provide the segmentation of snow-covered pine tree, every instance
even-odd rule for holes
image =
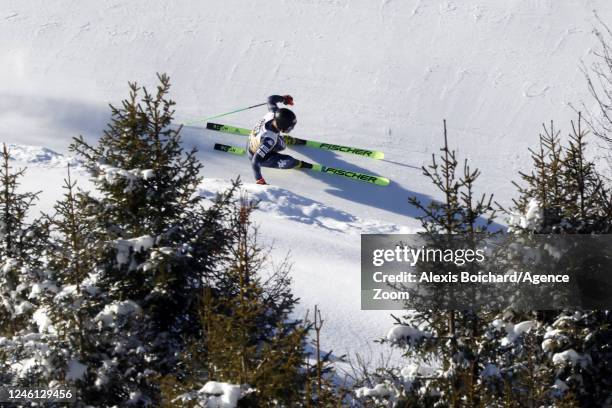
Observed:
[[[291,292],[288,264],[284,263],[271,271],[267,264],[268,252],[258,245],[256,231],[249,220],[254,204],[243,196],[236,211],[232,212],[231,235],[234,239],[231,249],[227,254],[226,265],[213,286],[205,290],[200,309],[203,332],[203,338],[195,340],[183,356],[182,375],[165,377],[162,381],[165,406],[198,406],[197,403],[214,405],[219,397],[214,391],[212,384],[223,384],[227,387],[241,387],[239,406],[275,406],[298,407],[303,406],[306,376],[302,369],[304,364],[304,344],[308,329],[302,322],[288,317],[297,302]]]
[[[512,212],[521,215],[512,219],[512,227],[523,231],[528,230],[538,233],[608,233],[610,226],[609,220],[612,215],[612,204],[609,199],[610,193],[603,179],[597,170],[595,164],[586,157],[586,137],[588,133],[582,126],[582,117],[579,112],[577,123],[571,122],[572,127],[567,146],[560,146],[559,132],[553,133],[554,126],[551,121],[550,130],[545,129],[545,133],[540,135],[539,149],[537,153],[531,150],[535,170],[530,173],[520,173],[523,184],[513,183],[518,187],[519,198],[515,200]],[[535,228],[530,228],[532,223]]]
[[[46,269],[56,288],[53,292],[42,292],[38,297],[49,323],[51,329],[43,333],[48,349],[48,358],[54,369],[48,378],[41,378],[40,383],[76,387],[78,392],[77,406],[88,406],[100,404],[105,399],[98,384],[103,382],[104,350],[112,345],[105,343],[105,332],[99,324],[101,313],[108,303],[104,293],[96,285],[102,268],[98,262],[109,248],[103,237],[103,230],[99,228],[87,209],[87,200],[78,191],[68,168],[67,177],[64,181],[64,198],[55,204],[53,214],[47,217],[47,225],[50,233],[47,245],[47,262]]]
[[[47,236],[40,219],[29,220],[30,212],[39,194],[28,192],[20,192],[20,180],[26,170],[13,170],[10,161],[10,150],[3,144],[1,157],[0,178],[0,384],[26,385],[37,384],[39,376],[47,372],[46,361],[45,344],[37,330],[46,325],[45,315],[41,314],[36,294],[55,288],[43,273],[44,245]]]
[[[518,199],[513,199],[514,205],[519,208],[527,208],[531,205],[535,205],[531,201],[535,199],[538,203],[542,203],[546,211],[542,215],[542,224],[555,224],[559,222],[561,202],[558,202],[562,190],[561,163],[562,148],[559,137],[560,131],[556,130],[552,121],[549,127],[543,126],[543,133],[539,133],[539,143],[538,150],[529,149],[534,168],[531,173],[519,172],[522,179],[526,182],[529,187],[524,187],[513,181],[513,182],[519,193]]]
[[[102,332],[98,352],[106,357],[97,368],[100,404],[158,403],[157,377],[176,371],[177,358],[189,338],[201,333],[199,314],[199,299],[207,281],[212,280],[232,238],[227,226],[227,220],[232,193],[222,194],[209,210],[203,207],[203,199],[197,194],[202,164],[195,158],[195,150],[185,152],[181,144],[180,129],[172,126],[174,102],[168,98],[170,83],[167,75],[158,75],[159,85],[153,94],[131,82],[129,98],[118,107],[111,106],[111,122],[96,145],[91,145],[81,137],[75,139],[71,148],[94,177],[97,194],[83,193],[85,217],[91,217],[110,248],[98,256],[95,267],[100,270],[97,286],[105,295],[105,307],[97,314],[96,322]]]
[[[15,334],[29,319],[34,305],[26,298],[32,286],[38,279],[37,269],[41,266],[39,257],[44,233],[39,220],[29,221],[27,217],[35,202],[38,198],[38,193],[26,192],[19,192],[20,178],[25,174],[25,169],[13,170],[11,167],[9,150],[4,143],[1,154],[0,181],[0,327],[0,335],[8,335]]]
[[[556,149],[553,155],[549,143],[540,142],[540,149],[549,160],[543,163],[534,158],[534,164],[543,168],[529,176],[522,174],[524,184],[519,191],[520,195],[512,212],[511,224],[514,231],[520,234],[609,234],[612,226],[612,192],[598,172],[595,165],[586,155],[586,132],[581,125],[582,118],[579,113],[577,122],[573,124],[567,145]],[[612,404],[612,348],[612,315],[609,310],[566,310],[562,311],[540,312],[531,316],[542,329],[530,332],[526,336],[536,336],[534,342],[540,344],[543,357],[538,360],[542,369],[552,374],[550,383],[541,385],[557,398],[575,399],[577,406],[606,406]],[[558,176],[558,189],[542,189],[549,183],[550,173],[554,170]],[[542,190],[546,190],[546,200],[542,194]],[[546,214],[555,214],[547,218]]]
[[[582,117],[579,112],[577,123],[571,122],[572,130],[570,134],[563,161],[562,179],[565,201],[563,219],[563,228],[567,233],[590,234],[588,233],[609,234],[612,230],[612,193],[597,170],[595,163],[589,160],[586,155],[586,149],[587,143],[584,138],[589,134],[582,126]]]
[[[36,248],[32,245],[32,239],[37,227],[41,227],[38,219],[28,223],[27,217],[29,212],[38,198],[39,193],[25,192],[19,192],[20,180],[25,174],[26,169],[13,170],[10,162],[11,158],[9,149],[4,143],[1,155],[0,179],[2,190],[0,196],[1,223],[0,227],[0,255],[5,258],[21,259],[33,263]]]
[[[425,406],[448,407],[478,406],[491,391],[482,380],[482,374],[490,357],[487,339],[483,335],[494,314],[473,310],[407,310],[403,317],[395,317],[396,324],[382,341],[402,350],[404,356],[413,361],[412,365],[396,372],[381,371],[374,376],[377,383],[358,384],[357,397],[367,406]],[[425,214],[419,218],[424,230],[422,236],[434,243],[449,236],[458,234],[472,238],[474,244],[486,236],[489,226],[494,222],[495,212],[492,206],[492,196],[475,197],[474,185],[480,174],[477,169],[472,170],[465,160],[462,174],[458,174],[458,163],[455,152],[449,148],[446,125],[444,121],[444,145],[441,149],[440,164],[434,154],[431,165],[423,168],[424,175],[428,177],[445,198],[441,202],[435,201],[426,204],[415,198],[410,198],[409,202]],[[438,367],[432,371],[429,367]]]

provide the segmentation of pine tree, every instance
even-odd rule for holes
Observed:
[[[191,338],[202,333],[199,317],[199,303],[204,288],[214,281],[233,241],[229,225],[229,212],[234,188],[222,195],[207,209],[198,191],[202,165],[196,158],[196,149],[185,152],[181,144],[180,129],[172,126],[174,102],[168,98],[170,83],[167,75],[159,75],[159,85],[153,94],[131,82],[129,98],[118,107],[111,106],[111,122],[96,145],[89,144],[80,136],[70,147],[94,178],[97,194],[83,193],[79,199],[82,216],[93,223],[91,227],[100,240],[106,243],[96,253],[94,269],[98,275],[97,286],[105,295],[104,304],[95,319],[99,332],[96,347],[98,355],[104,356],[95,369],[98,373],[98,404],[157,403],[160,395],[156,378],[177,371],[178,356]]]
[[[563,187],[561,172],[562,165],[561,161],[562,149],[559,137],[560,131],[555,130],[554,124],[551,120],[550,127],[543,126],[544,132],[539,134],[539,147],[537,151],[529,149],[533,163],[534,169],[531,173],[518,172],[529,187],[524,187],[513,181],[520,195],[518,201],[513,199],[514,205],[525,210],[530,205],[538,205],[545,209],[542,215],[542,224],[554,224],[559,222],[562,203],[558,201]]]
[[[46,239],[46,233],[40,219],[28,220],[32,208],[38,197],[38,193],[20,192],[20,179],[26,174],[24,169],[14,171],[11,166],[9,149],[3,144],[0,171],[0,342],[0,383],[26,386],[38,383],[40,376],[49,373],[45,363],[47,359],[44,340],[38,332],[46,322],[37,295],[55,288],[44,272],[44,243]]]
[[[244,394],[238,406],[302,406],[305,376],[302,370],[304,354],[304,343],[308,328],[298,320],[289,319],[289,315],[297,301],[290,292],[288,272],[286,265],[272,273],[266,273],[267,252],[262,249],[257,242],[257,237],[249,219],[254,205],[243,196],[237,210],[233,212],[233,236],[235,240],[227,258],[227,266],[213,287],[206,289],[201,304],[202,339],[193,343],[184,357],[183,378],[169,377],[162,379],[162,387],[165,391],[165,405],[170,406],[180,400],[185,401],[185,405],[208,401],[211,396],[201,392],[202,388],[209,380],[239,385],[252,391]]]
[[[202,165],[195,157],[196,149],[185,153],[181,145],[180,130],[172,126],[175,102],[166,98],[170,88],[170,78],[163,74],[158,76],[160,82],[155,93],[151,95],[146,88],[141,89],[136,83],[130,83],[130,97],[118,108],[111,105],[111,121],[96,146],[91,146],[81,137],[75,139],[70,148],[82,158],[87,169],[97,176],[96,186],[105,196],[104,202],[108,206],[100,206],[100,216],[111,225],[117,237],[170,234],[177,223],[188,221],[201,199],[194,195],[201,180],[200,172]],[[143,95],[141,102],[138,95],[142,90]]]
[[[81,351],[85,348],[87,339],[83,338],[83,328],[87,322],[87,316],[91,316],[90,308],[83,296],[95,292],[95,286],[92,286],[96,267],[96,256],[103,244],[96,235],[94,220],[84,212],[84,203],[79,198],[76,189],[76,182],[71,179],[70,168],[64,183],[64,199],[56,203],[54,216],[49,218],[49,227],[52,232],[52,238],[49,244],[51,248],[48,266],[50,270],[54,272],[54,280],[65,294],[74,296],[65,296],[71,300],[65,305],[55,303],[54,307],[58,306],[58,311],[68,312],[59,317],[54,326],[64,334],[70,337],[76,348]],[[65,298],[61,296],[55,296],[56,301]],[[67,326],[60,329],[60,324]]]
[[[40,258],[41,244],[44,240],[44,231],[38,219],[28,223],[27,218],[38,197],[39,193],[25,192],[19,192],[20,180],[25,175],[25,169],[13,171],[10,162],[10,153],[7,146],[3,143],[0,172],[0,294],[0,335],[11,335],[23,328],[30,316],[34,306],[27,297],[32,286],[40,279],[39,270],[41,265]]]
[[[377,395],[376,397],[362,398],[379,407],[387,401],[395,406],[438,406],[442,407],[479,406],[483,397],[487,392],[481,381],[481,373],[485,366],[485,358],[488,348],[484,334],[493,314],[474,310],[409,310],[402,318],[395,317],[396,325],[382,342],[400,348],[404,356],[425,365],[442,364],[437,373],[412,373],[388,372],[377,378],[387,397],[381,398],[382,391],[376,391],[375,384],[369,384],[370,391],[358,391],[358,395]],[[488,231],[495,218],[495,211],[492,207],[492,196],[475,197],[474,185],[480,174],[478,170],[472,170],[466,160],[463,167],[463,174],[458,174],[458,163],[455,152],[449,148],[446,125],[444,121],[444,145],[441,149],[441,165],[433,154],[431,166],[423,168],[423,172],[445,197],[441,202],[434,201],[424,204],[416,198],[410,198],[409,202],[425,214],[419,218],[424,231],[422,235],[430,245],[438,245],[442,248],[450,248],[454,243],[451,236],[460,234],[475,247],[480,240],[487,236]],[[450,296],[441,288],[435,297],[439,299]]]
[[[0,227],[0,255],[4,258],[21,259],[28,262],[34,262],[36,257],[34,256],[36,249],[34,238],[41,238],[37,235],[39,226],[38,219],[28,224],[27,217],[29,212],[38,198],[39,193],[26,192],[22,193],[18,192],[20,184],[19,179],[25,175],[25,169],[12,171],[10,163],[10,152],[4,143],[1,157],[2,165],[0,169],[0,178],[2,189],[0,196],[0,209],[2,217]]]
[[[27,298],[32,285],[39,280],[38,270],[41,264],[39,258],[44,232],[38,219],[28,223],[27,217],[38,197],[38,193],[26,192],[19,192],[20,180],[25,175],[25,169],[13,171],[10,162],[10,152],[4,143],[1,156],[0,179],[0,301],[0,335],[9,335],[14,334],[25,325],[30,316],[34,306]]]
[[[65,386],[76,386],[79,397],[77,402],[79,406],[95,405],[106,399],[96,385],[99,373],[103,371],[104,349],[103,339],[105,333],[98,324],[98,315],[107,304],[104,293],[96,286],[101,271],[97,262],[108,249],[100,230],[96,225],[95,219],[89,215],[86,197],[79,193],[68,169],[67,177],[64,181],[64,197],[54,205],[54,214],[47,217],[47,226],[50,232],[50,236],[47,246],[47,269],[57,289],[52,293],[41,294],[42,303],[54,332],[46,335],[48,354],[52,356],[52,364],[55,368],[51,376],[41,383],[56,383]]]
[[[560,146],[559,132],[553,133],[554,126],[551,121],[551,130],[540,136],[539,153],[532,152],[532,159],[536,170],[529,174],[520,173],[524,186],[514,183],[518,187],[519,199],[514,201],[513,213],[525,216],[512,219],[512,226],[515,230],[524,231],[531,230],[540,233],[554,232],[573,233],[609,233],[609,220],[612,215],[612,202],[610,198],[610,190],[606,186],[594,163],[586,158],[586,137],[589,133],[582,127],[582,117],[579,113],[577,123],[572,122],[572,131],[569,135],[568,145],[564,147]]]
[[[512,227],[515,232],[521,234],[608,234],[610,230],[612,193],[597,170],[595,164],[586,157],[586,132],[582,126],[582,117],[579,113],[577,123],[572,122],[572,129],[566,147],[556,147],[556,154],[552,154],[550,145],[540,141],[540,150],[552,160],[545,162],[534,161],[536,166],[542,167],[541,171],[529,177],[522,175],[525,185],[519,189],[520,196],[513,210]],[[612,389],[611,377],[612,353],[609,346],[612,341],[612,316],[608,310],[568,310],[562,311],[539,312],[532,317],[545,328],[531,334],[542,347],[540,363],[551,375],[549,383],[543,386],[556,387],[557,400],[566,399],[565,405],[577,404],[581,406],[604,406],[612,401],[607,390]],[[542,201],[542,186],[548,184],[553,168],[557,175],[558,188],[547,191],[547,199]],[[586,271],[583,259],[569,259],[570,264],[579,272]],[[591,248],[591,258],[595,257],[596,248]],[[559,264],[572,257],[569,253]],[[546,217],[552,213],[555,217]]]
[[[312,364],[307,361],[306,366],[306,373],[305,398],[304,405],[306,408],[315,407],[342,407],[345,403],[350,390],[346,385],[346,378],[343,385],[336,384],[339,380],[336,376],[335,364],[331,361],[332,351],[322,354],[322,350],[321,333],[325,322],[322,317],[320,308],[315,304],[312,322],[309,319],[308,312],[305,320],[311,327],[314,331],[314,338],[312,341],[312,350],[307,354],[308,360],[313,360]],[[339,357],[336,361],[346,362],[344,355]]]
[[[567,225],[564,229],[568,232],[581,234],[595,232],[601,234],[610,233],[611,229],[612,205],[612,197],[610,191],[605,185],[603,179],[597,171],[595,164],[586,158],[586,143],[585,138],[589,133],[582,128],[582,117],[579,112],[577,123],[572,122],[572,131],[570,135],[563,162],[563,170],[562,179],[564,190],[564,196],[566,204],[564,210],[566,214],[564,218]]]

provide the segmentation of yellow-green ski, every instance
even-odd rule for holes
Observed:
[[[247,151],[243,148],[216,143],[214,146],[214,150],[216,150],[234,154],[239,155],[244,155]]]
[[[289,145],[303,145],[309,147],[358,155],[375,159],[384,159],[384,152],[371,150],[333,144],[298,138],[288,135],[284,135],[286,143]],[[251,133],[249,129],[222,124],[207,122],[207,129],[238,135],[247,136]]]
[[[319,164],[313,164],[312,169],[304,168],[300,168],[303,170],[310,170],[327,174],[348,178],[356,181],[360,181],[378,185],[381,186],[386,186],[390,184],[389,179],[383,177],[367,174],[331,167],[326,166]],[[213,149],[220,151],[239,155],[243,155],[246,153],[245,149],[233,146],[216,143]]]
[[[360,173],[342,169],[330,167],[318,164],[313,164],[312,171],[317,171],[323,173],[349,178],[353,180],[371,183],[381,186],[386,186],[390,184],[390,180],[386,178],[378,176],[368,174]]]

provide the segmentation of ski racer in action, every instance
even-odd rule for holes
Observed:
[[[295,114],[290,110],[286,108],[278,108],[277,104],[282,102],[285,105],[293,105],[293,98],[289,95],[271,95],[268,99],[268,107],[269,111],[257,124],[251,132],[247,146],[248,154],[257,184],[263,185],[267,184],[261,173],[261,167],[265,167],[283,169],[312,168],[312,164],[304,161],[298,160],[289,155],[278,153],[286,148],[285,136],[281,135],[281,132],[287,134],[293,129],[297,122]]]

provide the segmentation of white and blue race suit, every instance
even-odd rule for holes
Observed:
[[[271,95],[268,99],[268,107],[269,111],[257,124],[251,132],[247,146],[249,157],[256,181],[262,178],[261,167],[265,167],[283,169],[292,169],[300,166],[301,161],[287,155],[278,153],[286,148],[286,144],[284,138],[272,125],[274,118],[274,113],[279,109],[277,104],[284,101],[283,96],[277,95]]]

